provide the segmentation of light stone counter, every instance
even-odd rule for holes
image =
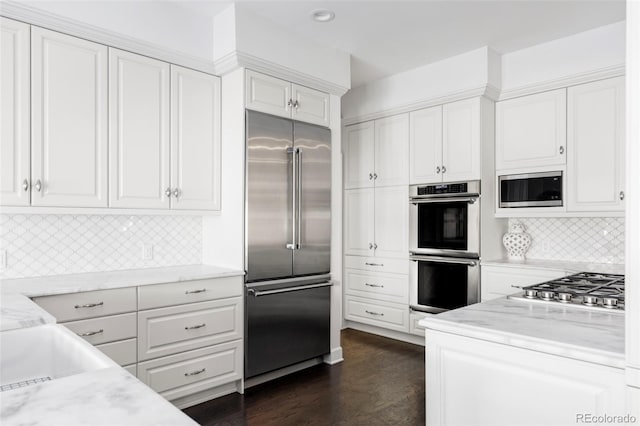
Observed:
[[[41,308],[27,297],[20,294],[12,293],[5,293],[3,291],[0,295],[0,331],[30,327],[47,324],[55,323],[56,319],[50,314]]]
[[[518,268],[538,268],[562,270],[566,271],[570,273],[587,272],[618,274],[625,274],[625,265],[621,264],[591,263],[549,260],[535,259],[515,260],[503,259],[493,259],[491,260],[481,260],[481,265],[491,265]]]
[[[600,312],[569,307],[558,304],[546,304],[501,298],[430,316],[422,320],[420,324],[428,329],[499,343],[619,368],[624,368],[625,364],[624,357],[625,343],[624,313]]]

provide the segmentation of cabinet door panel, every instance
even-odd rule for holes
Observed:
[[[375,257],[407,258],[409,253],[408,242],[408,232],[409,228],[408,219],[409,214],[408,209],[409,203],[408,186],[394,187],[376,188],[375,193],[375,244],[377,244],[375,251]]]
[[[289,103],[291,99],[291,83],[283,80],[247,70],[246,73],[246,108],[249,109],[283,117],[291,118],[291,111]]]
[[[374,188],[345,191],[345,226],[344,249],[346,255],[374,255],[373,249],[368,246],[373,244],[374,240]]]
[[[0,167],[0,205],[28,206],[30,202],[29,182],[30,176],[30,101],[29,97],[30,71],[30,25],[0,17],[0,100],[1,104],[0,111]],[[27,185],[26,190],[23,186],[26,180]]]
[[[346,189],[373,187],[374,159],[374,122],[372,121],[346,127],[345,131],[344,150],[344,180]]]
[[[402,114],[378,120],[375,120],[375,148],[374,159],[375,165],[374,172],[377,176],[374,180],[376,186],[408,185],[409,147],[409,118],[408,114]]]
[[[480,97],[443,105],[443,165],[442,180],[446,182],[480,179]]]
[[[170,185],[169,176],[170,169],[169,156],[169,64],[142,56],[110,48],[109,52],[110,128],[110,206],[130,208],[169,208],[170,197],[165,194]]]
[[[410,184],[436,183],[441,182],[442,178],[441,168],[443,163],[442,158],[442,106],[435,107],[421,110],[410,113]]]
[[[624,211],[624,203],[619,194],[624,190],[625,168],[624,145],[624,77],[615,78],[572,87],[568,89],[568,189],[567,194],[569,211]]]
[[[32,185],[41,182],[40,192],[35,187],[32,192],[32,206],[107,207],[107,47],[70,36],[32,26]]]
[[[325,93],[299,85],[292,84],[292,99],[297,102],[291,113],[293,119],[329,127],[329,95]]]
[[[496,170],[544,166],[562,165],[566,164],[566,88],[547,92],[499,102],[496,105]]]
[[[178,190],[178,196],[171,199],[171,207],[178,209],[220,210],[221,202],[220,176],[221,172],[220,113],[220,79],[215,76],[172,65],[171,70],[171,187]]]

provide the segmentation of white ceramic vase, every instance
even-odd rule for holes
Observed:
[[[530,235],[525,232],[525,226],[519,222],[512,222],[509,227],[509,232],[503,235],[503,244],[507,250],[508,258],[512,260],[524,260],[527,251],[531,245],[532,239]]]

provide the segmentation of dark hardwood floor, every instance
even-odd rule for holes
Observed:
[[[423,425],[425,417],[424,366],[424,347],[348,329],[342,332],[342,344],[345,362],[332,366],[321,364],[270,382],[247,389],[244,395],[233,394],[186,409],[185,413],[202,425],[279,425]]]

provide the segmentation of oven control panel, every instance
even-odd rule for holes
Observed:
[[[418,187],[417,191],[417,195],[428,195],[445,194],[468,193],[468,185],[465,181],[464,183],[440,184],[434,185],[422,186]]]

